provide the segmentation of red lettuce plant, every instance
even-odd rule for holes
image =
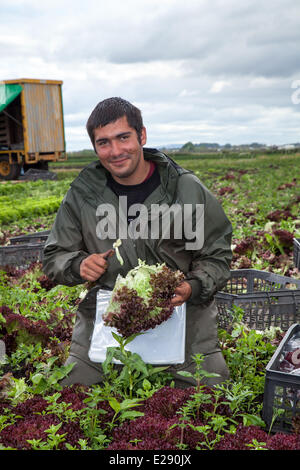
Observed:
[[[61,423],[60,419],[53,414],[48,414],[40,415],[35,415],[27,416],[23,419],[19,419],[16,423],[7,426],[1,431],[0,436],[1,442],[5,447],[12,448],[19,450],[28,450],[32,448],[32,445],[27,440],[36,440],[40,439],[43,441],[47,441],[47,435],[46,431],[53,425],[57,425]],[[64,441],[59,444],[59,449],[66,449],[65,443],[67,443],[78,448],[78,440],[86,438],[83,433],[78,422],[71,422],[65,423],[63,422],[57,434],[66,434]]]
[[[268,437],[268,434],[258,426],[251,425],[247,426],[240,424],[237,428],[235,434],[226,433],[216,445],[214,450],[249,450],[248,444],[252,443],[254,439],[259,442],[263,442],[265,443]]]
[[[53,334],[44,321],[40,320],[34,321],[18,313],[14,313],[9,307],[4,305],[0,307],[0,311],[5,321],[1,323],[0,330],[0,335],[6,346],[6,353],[10,354],[15,351],[20,343],[30,344],[33,343],[40,342],[45,346]]]

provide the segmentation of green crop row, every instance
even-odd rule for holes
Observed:
[[[26,181],[18,183],[7,182],[4,184],[0,184],[0,201],[1,203],[1,198],[5,196],[11,198],[15,197],[19,198],[28,197],[33,197],[39,195],[44,198],[48,195],[64,195],[68,189],[72,178],[68,179],[62,180],[48,180]]]
[[[58,209],[62,199],[62,197],[52,196],[46,199],[42,199],[36,200],[31,198],[25,199],[15,203],[5,204],[0,204],[0,223],[6,223],[18,220],[19,219],[31,217],[36,216],[40,216],[55,213]]]

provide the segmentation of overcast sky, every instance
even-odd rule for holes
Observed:
[[[141,109],[148,136],[147,146],[207,142],[238,144],[256,142],[278,145],[300,141],[300,2],[295,0],[166,0],[99,0],[0,0],[1,29],[0,33],[1,69],[0,80],[19,78],[63,79],[63,100],[67,151],[92,148],[85,129],[88,116],[99,101],[110,96],[120,96],[129,100]]]

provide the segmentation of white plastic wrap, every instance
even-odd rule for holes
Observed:
[[[175,307],[173,313],[169,319],[152,329],[147,330],[137,337],[126,346],[127,350],[139,354],[145,363],[154,364],[180,364],[184,362],[185,358],[185,341],[186,319],[186,305],[185,303],[179,307]],[[100,289],[97,294],[96,314],[93,332],[89,352],[89,357],[92,362],[104,362],[106,358],[106,348],[118,346],[117,342],[113,337],[111,332],[118,334],[116,329],[104,325],[102,317],[108,305],[111,295],[111,291],[104,290]],[[115,364],[121,362],[114,360]]]
[[[290,373],[294,375],[300,375],[300,332],[298,332],[293,335],[285,345],[282,351],[279,364],[280,371]]]

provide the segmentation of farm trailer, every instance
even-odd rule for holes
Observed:
[[[30,168],[48,169],[48,162],[67,160],[65,145],[62,94],[62,81],[30,79],[16,79],[0,81],[0,179],[5,180],[18,179],[22,168],[26,171]]]

